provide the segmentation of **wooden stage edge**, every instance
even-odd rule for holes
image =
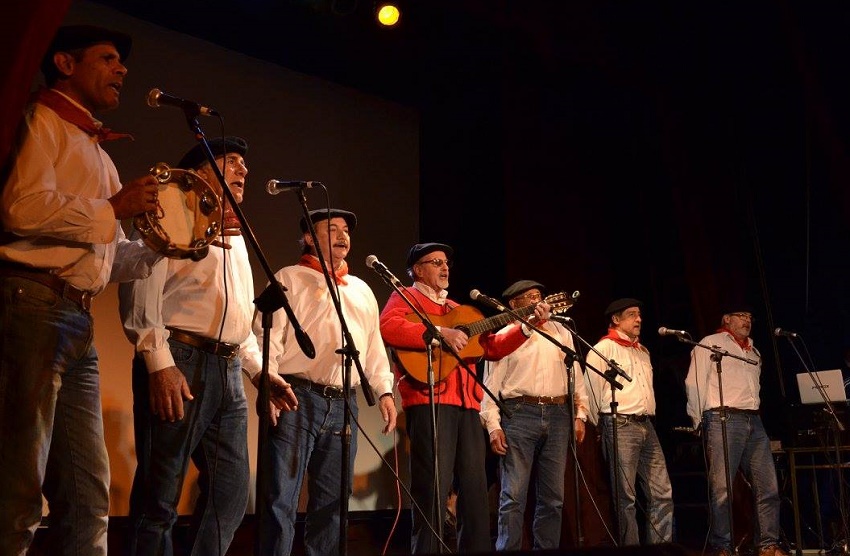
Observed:
[[[372,556],[381,554],[395,518],[395,511],[391,510],[351,512],[349,517],[347,554],[351,556]],[[547,554],[600,556],[610,554],[625,556],[661,555],[678,556],[697,556],[701,554],[701,548],[672,543],[662,545],[631,547],[598,546],[577,548],[571,547],[548,551],[487,552],[482,554],[533,554],[538,556]],[[256,525],[254,514],[245,517],[226,556],[253,556]],[[109,533],[109,554],[126,555],[130,524],[127,516],[115,516],[110,518]],[[410,512],[406,510],[401,512],[395,532],[385,554],[394,556],[410,554],[409,542]],[[181,516],[174,529],[175,556],[187,554],[185,543],[189,528],[189,516]],[[37,532],[35,541],[29,553],[30,556],[47,556],[56,553],[49,544],[46,526],[41,526]],[[299,514],[296,530],[296,540],[291,556],[300,556],[304,554],[303,544],[304,514]],[[454,549],[454,538],[447,541],[450,548]]]

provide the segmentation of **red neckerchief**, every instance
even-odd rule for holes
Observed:
[[[225,200],[224,207],[225,205],[223,216],[223,228],[222,235],[227,236],[234,236],[241,235],[241,224],[233,209],[230,206],[229,202]]]
[[[124,138],[134,139],[130,134],[113,132],[108,128],[102,126],[87,112],[74,104],[61,94],[54,90],[42,88],[36,92],[32,100],[51,109],[62,119],[76,126],[91,136],[96,137],[99,142]]]
[[[323,273],[322,269],[317,258],[311,255],[304,254],[299,261],[299,265],[308,267],[318,272]],[[348,274],[348,269],[347,262],[343,260],[338,270],[333,271],[333,275],[336,281],[337,285],[347,285],[347,281],[343,277]]]
[[[639,338],[637,338],[633,341],[626,339],[622,338],[614,328],[608,328],[608,334],[601,339],[609,339],[622,346],[634,348],[639,350],[643,350],[643,348],[639,342]]]
[[[746,337],[743,341],[739,341],[736,336],[732,332],[732,331],[724,327],[722,327],[717,330],[718,333],[725,333],[729,334],[736,343],[745,351],[751,351],[752,348],[750,343],[750,339]]]

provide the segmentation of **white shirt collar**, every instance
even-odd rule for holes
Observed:
[[[448,294],[447,290],[443,289],[438,292],[426,284],[417,281],[412,285],[415,288],[431,300],[436,303],[441,305],[445,305]]]

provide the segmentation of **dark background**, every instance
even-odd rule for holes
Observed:
[[[421,241],[442,241],[456,247],[450,292],[463,304],[471,287],[496,297],[512,281],[526,277],[546,283],[550,291],[581,291],[580,301],[570,312],[583,336],[593,344],[606,331],[602,310],[615,297],[636,297],[645,301],[643,341],[654,355],[660,431],[687,424],[683,384],[689,347],[654,333],[659,326],[688,330],[696,340],[718,328],[722,304],[750,304],[756,318],[752,335],[763,356],[762,399],[770,435],[790,442],[800,423],[788,406],[799,400],[794,376],[803,366],[787,341],[771,334],[776,326],[800,333],[805,342],[798,345],[815,370],[847,367],[850,356],[850,301],[847,290],[850,190],[848,84],[846,62],[850,56],[850,5],[839,2],[637,2],[509,0],[404,1],[401,26],[382,30],[371,20],[373,2],[364,0],[247,0],[232,2],[103,0],[98,2],[155,24],[412,108],[419,116],[419,222],[411,223]],[[390,215],[399,207],[377,198],[373,203]],[[163,60],[163,71],[182,71]]]
[[[801,333],[816,369],[844,367],[849,344],[846,274],[848,247],[847,75],[849,6],[842,3],[767,1],[716,3],[488,1],[405,1],[399,28],[380,29],[370,17],[374,3],[361,0],[251,0],[237,3],[100,1],[130,14],[290,68],[358,88],[417,109],[420,115],[420,241],[443,241],[457,248],[450,292],[463,303],[472,286],[496,296],[513,280],[532,277],[552,289],[583,292],[571,314],[588,340],[595,342],[604,332],[603,308],[615,297],[638,297],[645,302],[643,339],[656,360],[659,410],[677,424],[686,424],[682,383],[689,348],[654,333],[659,325],[690,331],[696,339],[717,329],[720,305],[727,302],[751,304],[756,318],[753,336],[765,359],[763,385],[766,412],[797,400],[795,373],[803,369],[793,350],[770,333],[776,326]]]
[[[654,335],[658,325],[690,331],[696,339],[717,328],[719,305],[729,301],[750,303],[757,318],[753,335],[765,359],[765,409],[798,399],[793,375],[802,369],[794,352],[770,333],[777,326],[802,333],[816,369],[843,367],[850,344],[846,280],[848,225],[848,83],[844,66],[849,53],[850,7],[842,3],[755,1],[743,3],[496,1],[472,0],[403,2],[400,26],[382,29],[372,19],[373,2],[362,0],[250,0],[234,2],[100,0],[100,4],[246,54],[371,93],[418,110],[420,119],[420,241],[444,241],[456,247],[451,293],[463,303],[471,286],[495,296],[514,279],[533,278],[556,290],[583,292],[572,314],[591,343],[604,333],[603,308],[614,298],[630,295],[646,302],[643,341],[655,355],[661,398],[675,394],[674,421],[684,417],[680,387],[687,347]],[[163,61],[163,71],[180,71]]]

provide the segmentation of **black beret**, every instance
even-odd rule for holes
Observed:
[[[309,213],[311,222],[315,224],[316,222],[335,218],[343,218],[346,222],[351,233],[354,230],[357,224],[357,218],[355,213],[340,209],[331,208],[329,209],[321,209],[311,210]],[[300,228],[303,233],[307,233],[308,228],[306,220],[303,216],[300,221]]]
[[[421,258],[430,253],[437,251],[443,251],[447,258],[451,259],[453,255],[453,248],[445,244],[439,243],[421,243],[413,246],[410,250],[407,259],[407,267],[410,268]]]
[[[92,25],[73,25],[71,26],[63,26],[59,28],[42,60],[41,68],[43,73],[48,74],[53,71],[54,66],[53,57],[56,52],[66,52],[103,43],[113,43],[123,62],[128,58],[132,43],[132,38],[127,34]]]
[[[605,311],[605,316],[609,317],[614,314],[621,312],[628,308],[633,307],[642,308],[643,305],[641,301],[631,298],[621,298],[610,303]]]
[[[519,280],[502,292],[502,297],[507,301],[509,301],[515,297],[531,289],[538,288],[542,293],[546,291],[544,286],[538,282],[531,280]]]
[[[208,141],[209,146],[211,151],[216,158],[223,156],[229,153],[237,153],[244,157],[248,149],[247,142],[242,138],[234,136],[228,136],[223,138],[219,137]],[[201,166],[207,160],[202,143],[198,143],[186,152],[179,162],[176,168],[185,169],[195,169]]]
[[[721,316],[723,316],[735,313],[748,313],[752,315],[753,313],[752,307],[748,304],[743,302],[728,302],[720,306]]]

